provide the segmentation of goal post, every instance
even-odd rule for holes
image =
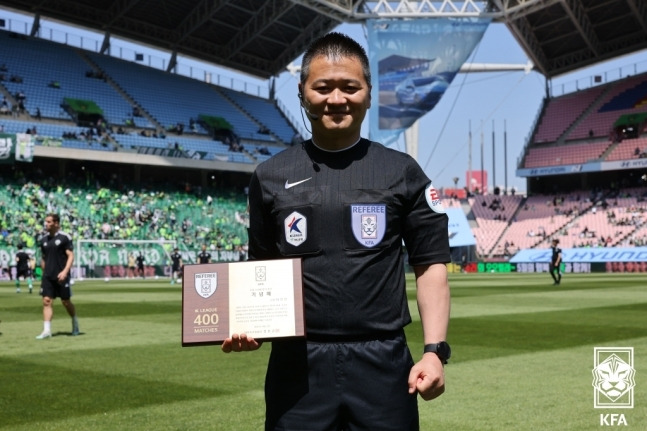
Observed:
[[[144,257],[145,277],[167,276],[166,272],[170,262],[170,254],[177,245],[176,240],[109,240],[87,239],[77,239],[76,243],[74,272],[71,276],[75,279],[94,278],[125,278],[133,275],[128,272],[129,257],[131,254],[136,257],[140,254]]]

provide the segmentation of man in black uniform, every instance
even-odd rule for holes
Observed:
[[[32,280],[32,271],[30,266],[31,260],[30,255],[23,250],[23,245],[22,243],[18,245],[18,251],[15,256],[16,264],[16,277],[15,282],[16,288],[16,292],[19,293],[21,292],[20,285],[20,277],[27,281],[30,295],[32,292],[33,287]]]
[[[206,244],[202,244],[201,248],[201,252],[198,255],[198,263],[202,264],[211,262],[211,254],[207,251],[207,247]]]
[[[173,252],[170,256],[172,262],[171,275],[171,284],[175,284],[179,278],[182,265],[182,258],[178,248],[175,248]]]
[[[446,340],[450,303],[446,264],[450,261],[447,219],[435,189],[418,164],[407,155],[360,137],[361,124],[371,103],[370,71],[366,54],[357,42],[340,33],[331,33],[314,42],[304,55],[298,94],[312,128],[312,139],[282,151],[257,167],[249,186],[249,259],[302,258],[307,340],[274,340],[265,382],[266,430],[418,430],[417,392],[427,401],[444,393],[444,364],[451,354]],[[406,295],[403,239],[416,277],[418,306],[424,335],[425,352],[415,365],[405,339],[403,327],[411,322]],[[222,345],[223,352],[257,350],[261,342],[244,334],[232,334]]]
[[[74,259],[72,236],[60,230],[60,218],[58,214],[48,214],[45,219],[45,229],[48,233],[40,238],[42,278],[40,292],[43,299],[43,310],[44,328],[42,333],[35,338],[44,339],[52,337],[51,326],[51,321],[53,317],[53,309],[52,305],[53,299],[60,297],[63,305],[72,319],[72,335],[80,335],[79,328],[75,307],[70,299],[72,295],[70,284],[71,279],[70,272]]]
[[[145,278],[145,270],[144,266],[145,262],[145,258],[140,251],[137,257],[136,256],[137,270],[137,274],[143,278]]]
[[[550,274],[554,281],[553,285],[559,285],[561,282],[561,267],[560,269],[562,258],[562,250],[558,247],[559,241],[558,239],[553,239],[551,247],[551,259],[549,269]]]

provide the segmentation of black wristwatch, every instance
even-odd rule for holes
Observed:
[[[424,347],[424,353],[428,353],[431,352],[436,354],[439,358],[443,364],[448,364],[447,363],[451,356],[451,349],[448,343],[444,341],[439,342],[431,344],[426,344]]]

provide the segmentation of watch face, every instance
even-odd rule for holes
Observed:
[[[424,351],[425,353],[432,352],[436,353],[442,360],[446,363],[449,358],[450,360],[451,354],[451,349],[448,343],[443,341],[435,344],[431,344],[425,345]]]
[[[448,343],[446,342],[439,342],[437,346],[437,351],[439,355],[440,356],[446,360],[450,358],[451,356],[451,349]]]

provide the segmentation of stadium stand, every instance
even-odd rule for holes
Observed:
[[[175,240],[185,249],[197,250],[202,243],[212,244],[218,250],[234,250],[247,244],[247,237],[244,213],[246,209],[246,199],[244,195],[231,191],[222,191],[216,195],[186,192],[168,189],[129,188],[122,190],[107,185],[90,187],[77,180],[63,181],[45,178],[36,183],[21,174],[19,180],[5,180],[0,188],[2,235],[2,246],[16,246],[21,242],[30,248],[34,246],[36,237],[42,230],[42,218],[46,212],[56,212],[62,215],[62,228],[77,238],[133,240],[154,240],[158,239]]]
[[[86,72],[92,67],[80,57],[74,49],[63,45],[28,37],[19,37],[12,33],[0,31],[0,53],[8,69],[7,75],[20,77],[19,82],[6,80],[1,83],[12,96],[21,92],[25,94],[24,107],[33,117],[39,108],[42,117],[66,120],[72,119],[61,107],[64,97],[96,101],[103,110],[105,119],[111,124],[124,124],[127,113],[131,111],[131,106],[105,80],[86,77]]]
[[[144,67],[111,57],[88,53],[88,57],[117,82],[121,88],[141,106],[145,112],[149,113],[161,127],[168,130],[179,124],[187,126],[192,118],[196,123],[200,114],[212,115],[225,118],[233,127],[236,134],[243,139],[259,141],[273,141],[270,136],[258,133],[259,125],[226,100],[213,86],[199,81],[175,75],[153,69],[145,68],[146,72],[142,74]],[[207,134],[206,130],[202,129],[198,133]],[[135,68],[139,69],[137,73],[133,73]]]
[[[584,117],[568,135],[566,139],[570,140],[585,139],[591,136],[598,137],[610,137],[614,123],[621,115],[639,112],[647,112],[647,106],[639,103],[647,98],[647,74],[642,74],[637,76],[628,78],[608,85],[611,91],[602,98],[600,108]]]
[[[582,190],[560,195],[538,195],[524,198],[513,215],[505,221],[500,220],[496,223],[488,222],[486,217],[492,217],[492,213],[482,209],[483,199],[474,199],[473,208],[479,224],[473,231],[477,239],[479,250],[483,256],[494,257],[509,257],[521,249],[542,248],[548,247],[552,238],[559,238],[561,248],[598,247],[631,246],[644,244],[647,226],[647,193],[642,188],[628,188],[621,191],[589,192]]]
[[[564,165],[585,163],[589,161],[599,159],[611,144],[609,141],[600,142],[554,146],[530,148],[526,156],[525,163],[526,168]]]
[[[187,158],[200,153],[203,160],[215,160],[249,164],[261,161],[285,148],[296,132],[273,102],[243,93],[221,89],[206,83],[98,54],[87,52],[56,43],[4,31],[0,31],[0,55],[8,68],[7,77],[17,76],[19,83],[7,79],[0,82],[0,92],[16,109],[23,98],[24,111],[19,111],[0,119],[6,132],[21,133],[37,128],[37,145],[46,143],[70,148],[108,151],[151,149],[182,149]],[[109,136],[87,136],[88,128],[74,124],[72,115],[63,108],[64,98],[93,101],[100,108],[107,123]],[[230,143],[214,139],[198,120],[200,115],[210,115],[223,118],[232,125],[237,144],[234,152]],[[176,127],[181,124],[184,129],[179,133]]]
[[[605,161],[610,161],[627,160],[647,157],[647,137],[640,137],[642,138],[626,139],[616,145],[606,158]]]
[[[511,219],[515,213],[522,199],[522,196],[502,195],[504,196],[490,195],[486,196],[478,195],[469,199],[471,207],[477,226],[472,228],[473,233],[477,241],[478,250],[481,255],[488,255],[491,251],[508,225]]]
[[[556,141],[595,101],[606,89],[602,87],[595,87],[579,92],[569,94],[556,98],[547,99],[541,121],[538,124],[534,139],[535,144],[551,143]]]

